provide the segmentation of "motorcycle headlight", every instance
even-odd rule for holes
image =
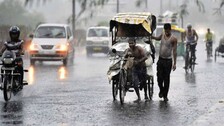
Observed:
[[[13,62],[13,58],[4,58],[3,61],[4,64],[12,64]]]

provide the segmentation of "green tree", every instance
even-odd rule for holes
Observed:
[[[181,22],[181,26],[183,29],[184,25],[184,17],[188,15],[189,14],[187,9],[187,5],[188,4],[184,3],[180,6],[179,15]]]

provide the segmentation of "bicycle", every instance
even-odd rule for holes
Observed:
[[[191,42],[193,43],[187,43],[186,48],[185,64],[185,72],[188,73],[190,68],[191,72],[194,72],[195,67],[196,63],[195,62],[196,58],[195,53],[195,48],[197,43],[195,42]]]
[[[212,55],[212,41],[207,41],[206,44],[207,55],[207,59],[211,59],[210,58]]]

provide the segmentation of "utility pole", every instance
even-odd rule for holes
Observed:
[[[75,0],[72,0],[72,26],[73,36],[75,39],[75,21],[76,23],[75,15],[76,17],[75,12]]]
[[[119,13],[119,0],[117,0],[117,13]]]
[[[171,0],[169,0],[169,9],[171,12]]]
[[[160,0],[160,15],[162,15],[163,11],[163,5],[162,0]]]
[[[148,12],[148,0],[145,0],[145,4],[146,12]]]

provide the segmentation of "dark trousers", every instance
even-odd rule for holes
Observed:
[[[141,82],[141,85],[145,85],[146,77],[146,67],[133,67],[132,78],[132,82],[134,83],[134,87],[137,88],[138,88],[138,87]]]
[[[166,59],[159,57],[159,59],[157,63],[157,77],[158,85],[160,89],[160,93],[161,92],[163,93],[163,97],[167,97],[169,89],[170,81],[170,75],[172,67],[172,59]]]

